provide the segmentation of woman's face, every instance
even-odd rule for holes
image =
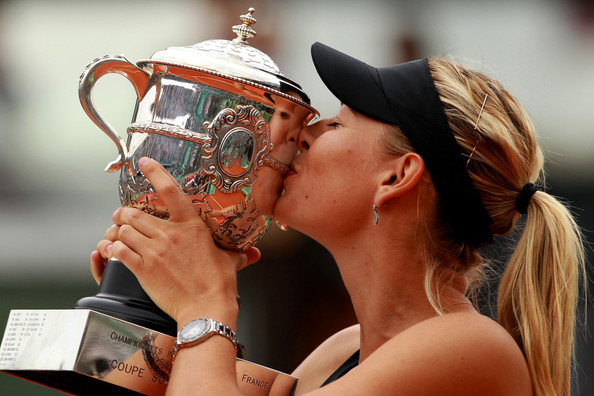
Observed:
[[[275,208],[275,215],[279,221],[305,233],[318,240],[329,231],[341,233],[346,233],[354,227],[360,227],[361,221],[371,222],[374,193],[379,180],[379,172],[382,159],[387,155],[381,148],[383,125],[379,122],[358,113],[343,105],[337,115],[304,128],[299,135],[298,145],[300,153],[292,163],[291,168],[284,181],[284,191]]]

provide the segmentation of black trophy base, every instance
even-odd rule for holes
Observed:
[[[141,326],[175,337],[177,333],[177,325],[175,321],[155,305],[140,285],[133,273],[119,261],[113,259],[108,261],[96,296],[82,298],[75,305],[74,309],[90,309]]]

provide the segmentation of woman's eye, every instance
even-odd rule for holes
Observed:
[[[326,126],[333,127],[337,127],[341,125],[339,122],[333,122],[331,123],[330,123]]]

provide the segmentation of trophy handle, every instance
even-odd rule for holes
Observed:
[[[91,95],[94,85],[99,78],[110,73],[117,73],[127,78],[133,86],[139,102],[142,99],[146,92],[150,75],[129,61],[123,56],[108,56],[102,58],[98,58],[88,65],[80,77],[78,93],[81,104],[84,110],[91,120],[114,142],[118,149],[119,155],[117,159],[109,163],[105,170],[107,172],[114,172],[122,168],[128,158],[128,154],[125,143],[120,134],[100,115],[95,106]]]

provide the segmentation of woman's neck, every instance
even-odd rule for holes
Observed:
[[[412,325],[438,315],[430,303],[425,292],[425,257],[418,245],[410,241],[381,238],[370,234],[369,237],[356,239],[357,243],[349,246],[346,242],[331,251],[337,263],[346,287],[349,292],[361,329],[361,360],[363,360],[384,343]],[[457,275],[456,279],[446,285],[439,285],[442,307],[455,304],[467,303],[464,294],[466,283],[463,275]]]

